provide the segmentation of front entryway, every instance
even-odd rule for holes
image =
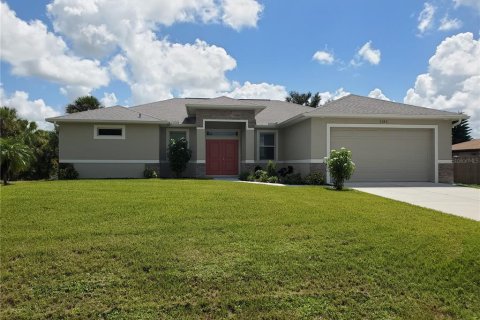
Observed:
[[[238,157],[238,140],[230,140],[210,139],[206,141],[206,175],[238,175],[239,158]]]

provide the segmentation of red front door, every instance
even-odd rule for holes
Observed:
[[[238,140],[215,140],[206,140],[206,175],[238,175]]]

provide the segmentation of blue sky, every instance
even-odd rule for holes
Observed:
[[[91,93],[109,104],[131,105],[178,96],[210,96],[224,94],[239,97],[281,98],[289,90],[322,92],[324,100],[338,97],[348,92],[470,114],[476,135],[480,121],[480,46],[479,42],[480,18],[480,0],[407,1],[355,1],[201,0],[193,6],[186,0],[172,6],[170,1],[145,1],[145,11],[137,10],[135,1],[55,0],[51,1],[2,1],[2,44],[1,67],[2,103],[9,103],[33,120],[63,111],[65,105],[80,94]],[[128,21],[130,27],[118,27],[119,21]],[[122,73],[112,71],[112,60]],[[312,59],[318,50],[323,60]],[[50,63],[60,70],[51,70]],[[32,20],[40,20],[43,25]]]

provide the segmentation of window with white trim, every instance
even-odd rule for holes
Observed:
[[[125,126],[123,125],[94,125],[94,138],[97,139],[125,139]]]
[[[183,129],[169,128],[168,127],[166,137],[167,135],[167,145],[169,144],[171,139],[177,141],[182,138],[185,138],[189,143],[189,137],[188,130]]]
[[[259,160],[275,160],[276,148],[276,141],[275,143],[276,136],[274,132],[260,132],[259,135]]]

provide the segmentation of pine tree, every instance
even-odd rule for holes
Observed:
[[[470,134],[471,130],[467,119],[463,119],[458,125],[452,128],[452,144],[455,144],[463,142],[472,140],[472,138]]]

